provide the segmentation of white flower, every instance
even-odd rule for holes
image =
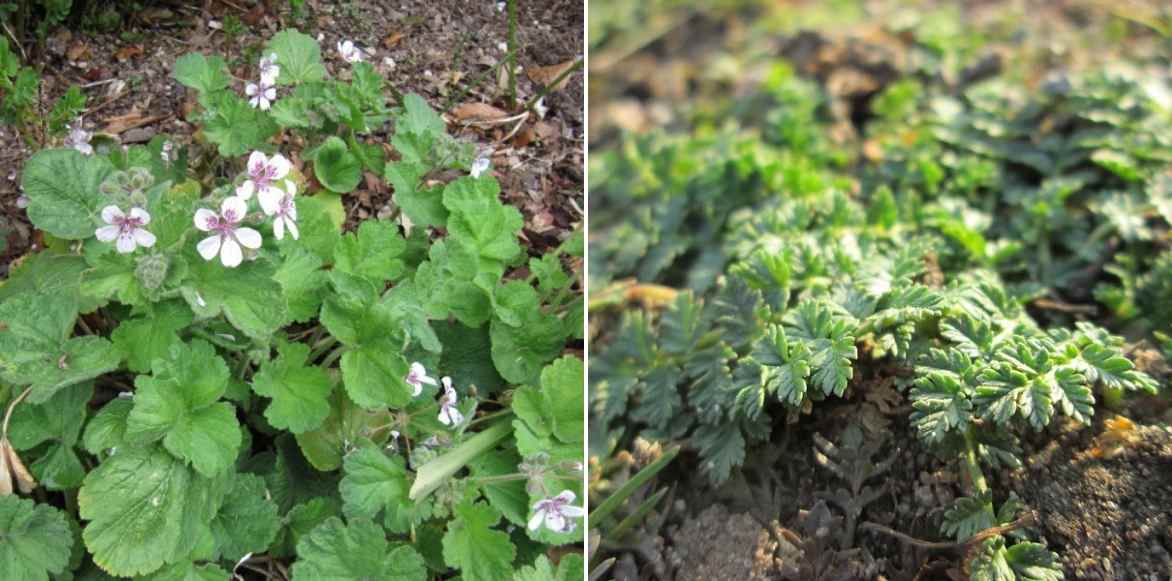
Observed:
[[[173,160],[172,158],[173,144],[169,139],[162,144],[160,156],[163,161],[168,164]]]
[[[534,104],[534,109],[540,119],[544,119],[548,112],[548,108],[544,104],[544,96]]]
[[[392,436],[392,441],[386,445],[386,449],[394,451],[398,451],[398,441],[401,435],[400,431],[392,430],[388,433]]]
[[[267,110],[271,108],[271,104],[276,98],[276,90],[271,79],[262,78],[260,84],[248,83],[245,89],[246,95],[250,97],[249,102],[254,109],[258,107],[262,110]]]
[[[260,59],[258,68],[261,81],[261,85],[274,85],[279,74],[281,68],[276,64],[277,58],[276,52]]]
[[[21,194],[16,199],[15,205],[20,209],[24,209],[28,207],[29,203],[29,199],[27,195]]]
[[[296,193],[296,184],[290,180],[285,180],[285,191],[274,188],[268,188],[257,195],[264,214],[275,217],[273,225],[274,236],[281,241],[287,228],[294,241],[299,239],[299,230],[296,223],[297,217],[297,210],[293,199]]]
[[[507,6],[506,2],[501,1],[503,2],[497,2],[496,5],[498,12],[504,12],[504,11]]]
[[[77,123],[76,127],[71,124],[66,126],[70,131],[64,142],[67,147],[71,147],[78,151],[84,155],[92,155],[94,151],[93,147],[89,143],[92,137],[92,133],[84,130],[80,118]]]
[[[247,213],[247,204],[240,197],[229,197],[222,202],[220,215],[205,208],[197,210],[194,221],[197,229],[214,234],[198,243],[197,250],[205,260],[211,260],[219,253],[223,265],[230,268],[238,266],[242,262],[243,256],[242,246],[251,249],[257,249],[262,245],[261,234],[252,228],[238,226]]]
[[[507,43],[503,42],[499,42],[497,46],[498,46],[498,49],[502,52],[506,52],[508,51],[508,47]]]
[[[284,193],[281,189],[275,186],[276,181],[286,178],[291,168],[291,163],[280,154],[275,154],[270,158],[259,151],[253,151],[250,156],[247,165],[247,178],[235,191],[236,195],[245,200],[250,199],[255,192],[264,206],[266,196],[272,201],[279,200]]]
[[[156,237],[142,227],[150,222],[150,216],[144,209],[137,207],[131,208],[129,215],[124,214],[117,206],[108,205],[101,212],[101,218],[109,225],[98,228],[95,232],[97,239],[103,242],[116,242],[116,250],[120,253],[124,254],[133,252],[137,246],[150,247],[156,243]]]
[[[362,62],[363,58],[362,50],[356,46],[350,39],[337,43],[337,49],[342,59],[350,63]]]
[[[464,418],[463,414],[457,408],[457,402],[458,396],[451,383],[451,378],[446,376],[441,378],[444,388],[444,393],[441,398],[440,403],[440,411],[438,417],[440,422],[447,426],[456,426],[463,422]]]
[[[413,362],[407,375],[403,380],[414,388],[413,392],[413,396],[418,396],[422,392],[423,384],[433,385],[437,385],[436,379],[428,376],[425,367],[419,362]]]
[[[475,160],[471,166],[470,175],[474,178],[478,178],[487,171],[489,170],[490,164],[490,160],[486,157],[482,157]]]
[[[556,496],[541,500],[533,505],[534,513],[528,523],[528,529],[537,530],[543,522],[548,529],[556,533],[565,533],[572,532],[577,524],[568,519],[575,518],[582,518],[585,514],[585,510],[581,507],[569,505],[575,500],[576,495],[571,490],[565,490]]]

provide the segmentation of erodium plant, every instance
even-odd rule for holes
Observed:
[[[0,447],[0,579],[124,578],[226,580],[251,568],[300,581],[352,579],[423,580],[455,574],[470,580],[580,578],[583,559],[571,549],[556,567],[545,554],[551,547],[581,543],[583,364],[563,349],[582,334],[581,280],[572,265],[583,253],[580,233],[543,256],[528,256],[518,242],[522,214],[501,202],[496,177],[483,166],[470,176],[471,148],[448,137],[443,120],[416,94],[388,108],[381,79],[366,62],[343,62],[348,80],[328,78],[317,43],[294,30],[272,38],[253,84],[235,88],[221,58],[194,54],[179,59],[175,78],[198,93],[203,109],[194,119],[207,143],[198,166],[188,166],[190,151],[161,135],[145,146],[47,149],[28,159],[22,178],[30,221],[43,232],[46,248],[15,263],[0,295],[0,401],[8,401]],[[354,190],[365,169],[387,177],[395,189],[395,219],[365,221],[345,234],[339,193]],[[373,133],[390,121],[394,161]],[[311,147],[300,151],[274,138],[280,130]],[[313,181],[291,159],[312,160]]]

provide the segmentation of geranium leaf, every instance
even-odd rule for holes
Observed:
[[[343,194],[355,190],[362,177],[362,166],[360,161],[354,154],[350,152],[345,142],[337,136],[331,136],[315,150],[314,163],[314,173],[320,183],[332,191]]]
[[[268,44],[264,54],[275,53],[280,67],[280,73],[277,79],[278,83],[285,85],[302,83],[322,80],[327,72],[321,62],[321,53],[319,45],[312,37],[294,29],[288,29],[275,34]]]
[[[71,240],[91,238],[100,222],[98,214],[105,200],[98,189],[114,169],[106,158],[99,156],[86,156],[73,149],[46,149],[32,156],[25,164],[20,184],[28,200],[27,213],[34,226],[58,237]]]
[[[252,387],[255,392],[272,400],[265,412],[265,416],[274,427],[291,431],[295,434],[318,428],[329,414],[328,397],[333,388],[333,382],[323,368],[305,364],[310,350],[308,345],[297,343],[282,343],[278,347],[280,353],[278,357],[263,364],[260,369],[253,377]]]
[[[167,357],[172,347],[182,342],[177,333],[192,323],[194,317],[189,308],[180,301],[168,301],[157,305],[150,315],[124,320],[114,331],[111,336],[114,344],[126,359],[128,368],[137,373],[148,372],[154,359]]]
[[[70,560],[71,551],[73,547],[72,536],[63,513],[48,505],[37,504],[30,500],[11,495],[0,496],[0,578],[25,581],[48,581],[51,573],[55,576],[64,572]]]
[[[511,579],[514,571],[511,564],[516,554],[516,549],[507,533],[494,529],[502,517],[500,511],[484,503],[472,503],[467,501],[453,508],[455,518],[450,522],[443,538],[443,556],[448,564],[459,569],[462,577],[468,581],[502,581]]]
[[[235,562],[247,554],[266,552],[274,540],[281,525],[277,507],[268,496],[264,481],[261,477],[250,474],[237,474],[233,484],[211,525],[219,553],[223,559]]]
[[[366,519],[352,519],[348,526],[341,519],[330,517],[297,544],[298,561],[292,567],[293,581],[338,581],[358,579],[377,579],[381,581],[425,581],[427,574],[423,559],[415,550],[408,546],[402,546],[392,549],[381,527]]]
[[[194,89],[202,93],[208,93],[227,88],[231,82],[231,78],[226,71],[226,62],[222,57],[216,56],[207,57],[199,53],[188,53],[176,60],[173,71],[173,77],[185,86]]]

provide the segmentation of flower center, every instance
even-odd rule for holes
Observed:
[[[120,234],[126,234],[132,232],[142,226],[142,220],[135,217],[126,216],[115,220],[115,224],[119,227]]]

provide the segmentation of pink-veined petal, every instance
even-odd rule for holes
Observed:
[[[555,532],[565,532],[567,521],[558,511],[550,510],[545,513],[545,523],[547,528]]]
[[[271,101],[276,99],[276,91],[275,87],[268,87],[263,93],[264,98]]]
[[[221,243],[220,256],[222,264],[226,267],[233,268],[237,266],[242,262],[243,256],[242,250],[239,244],[233,238],[227,238]]]
[[[119,226],[111,225],[98,228],[95,232],[95,235],[98,240],[102,242],[112,242],[118,237],[120,230]]]
[[[237,196],[245,200],[250,199],[255,191],[255,183],[251,180],[246,180],[234,190]]]
[[[102,209],[101,214],[102,220],[108,224],[112,224],[117,220],[124,218],[125,214],[117,206],[109,205]]]
[[[285,180],[284,185],[285,192],[291,197],[297,195],[297,187],[296,183],[291,180]]]
[[[289,172],[291,168],[291,162],[279,153],[273,155],[269,162],[270,167],[272,167],[274,171],[272,178],[274,181],[284,178]]]
[[[293,220],[286,216],[283,220],[291,235],[294,240],[299,240],[299,229],[294,220]]]
[[[245,94],[248,96],[254,96],[258,94],[259,88],[257,84],[253,83],[248,83],[245,88]]]
[[[269,99],[262,97],[257,97],[259,104],[259,109],[266,111],[271,108],[271,103]]]
[[[273,225],[273,229],[274,237],[278,240],[283,240],[285,231],[284,225],[284,221],[283,217],[279,217],[274,220]]]
[[[219,253],[222,241],[222,237],[218,234],[204,239],[197,244],[197,252],[206,260],[211,260]]]
[[[142,228],[134,229],[134,237],[136,242],[143,247],[152,247],[156,242],[156,237],[150,232]]]
[[[575,506],[571,506],[567,505],[567,506],[562,507],[562,514],[567,517],[578,518],[585,516],[585,510],[581,507]]]
[[[221,215],[224,219],[236,224],[241,221],[247,213],[247,205],[245,200],[235,196],[226,198],[222,203],[221,208]],[[231,219],[228,218],[231,214]]]
[[[194,218],[194,223],[196,228],[201,231],[209,231],[211,228],[211,224],[218,220],[218,217],[216,213],[206,208],[201,208],[196,211]]]
[[[255,229],[245,227],[234,230],[235,239],[244,247],[252,249],[257,249],[262,245],[263,241],[261,234]]]
[[[136,247],[135,236],[130,232],[126,232],[119,235],[116,242],[116,250],[120,253],[125,254],[133,252]]]
[[[145,225],[150,223],[151,217],[145,209],[138,207],[132,207],[130,211],[130,217],[138,220],[140,225]]]
[[[564,490],[564,491],[555,496],[554,498],[564,503],[572,503],[576,497],[575,493],[570,490]]]
[[[286,211],[286,215],[293,220],[297,220],[298,218],[297,206],[295,201],[291,199],[289,202],[289,206]]]
[[[263,152],[259,151],[253,151],[248,158],[247,166],[249,173],[259,173],[260,169],[267,163],[267,158]]]
[[[528,528],[531,530],[537,530],[541,525],[541,523],[545,516],[544,511],[537,510],[528,522]]]
[[[273,215],[280,209],[281,201],[285,193],[279,189],[271,186],[267,186],[258,192],[258,200],[263,212],[267,215]]]

